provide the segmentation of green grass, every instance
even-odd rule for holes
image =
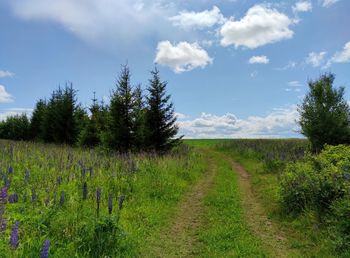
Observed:
[[[260,242],[249,230],[245,220],[241,203],[241,198],[237,183],[237,174],[232,171],[229,161],[219,153],[213,152],[215,165],[217,163],[217,174],[212,188],[205,199],[205,206],[206,210],[205,223],[199,232],[200,246],[197,248],[199,256],[204,257],[267,257],[261,246]]]
[[[123,157],[110,153],[71,148],[66,146],[60,146],[15,142],[0,141],[0,189],[8,181],[10,185],[8,194],[18,194],[19,202],[5,205],[4,219],[7,223],[7,230],[0,235],[0,257],[38,257],[44,240],[48,238],[51,242],[50,257],[128,257],[143,256],[142,251],[147,240],[153,238],[166,223],[178,202],[197,180],[206,169],[206,164],[201,155],[191,151],[187,152],[178,152],[171,155],[162,157],[138,155]],[[19,220],[19,244],[16,250],[9,246],[9,241],[12,225]],[[97,217],[96,189],[101,188],[100,213]],[[113,213],[108,215],[108,200],[111,195],[113,203]],[[83,200],[83,185],[86,181],[88,188],[87,200]],[[117,207],[121,194],[125,196],[122,211]],[[29,180],[24,180],[27,168],[30,172]],[[33,189],[37,198],[32,202]],[[60,203],[62,192],[64,196],[64,203]],[[9,167],[13,167],[13,173],[8,172]],[[93,170],[90,176],[90,166]]]
[[[256,156],[252,153],[244,154],[238,151],[233,150],[229,151],[227,150],[222,153],[224,153],[240,163],[249,173],[251,176],[251,182],[257,197],[260,200],[270,219],[282,229],[286,234],[289,246],[297,251],[297,253],[300,253],[300,257],[337,257],[332,249],[332,244],[328,238],[326,230],[318,227],[317,221],[313,212],[307,212],[303,215],[298,217],[292,217],[288,216],[281,211],[280,204],[279,193],[280,189],[278,176],[279,172],[270,173],[266,171],[266,167],[260,157]]]

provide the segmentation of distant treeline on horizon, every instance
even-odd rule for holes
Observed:
[[[33,141],[62,144],[77,145],[87,147],[103,146],[124,153],[128,152],[153,151],[164,153],[180,142],[180,138],[176,138],[178,131],[173,105],[170,100],[170,96],[166,92],[167,82],[161,81],[159,73],[156,67],[151,73],[146,96],[142,91],[140,85],[132,86],[129,66],[123,65],[116,84],[116,88],[112,90],[109,103],[98,102],[94,95],[89,112],[78,103],[76,96],[76,91],[71,83],[67,83],[64,88],[60,87],[52,93],[49,99],[39,99],[30,118],[26,114],[10,116],[0,123],[0,139]]]

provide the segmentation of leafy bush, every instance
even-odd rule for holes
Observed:
[[[300,213],[303,209],[308,208],[316,210],[321,216],[323,212],[328,212],[334,202],[344,197],[349,195],[350,179],[350,148],[343,145],[337,146],[326,146],[324,151],[320,154],[316,156],[308,156],[305,160],[288,165],[281,179],[281,194],[283,207],[290,213]]]

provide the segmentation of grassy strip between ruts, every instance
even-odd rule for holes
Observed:
[[[221,154],[208,149],[213,154],[213,162],[215,162],[217,171],[213,186],[206,197],[204,203],[206,211],[206,215],[204,219],[204,224],[199,230],[199,242],[196,253],[201,257],[268,257],[263,250],[260,242],[251,232],[248,227],[244,218],[244,212],[241,203],[241,198],[237,181],[237,175],[232,170],[230,162]]]
[[[225,154],[241,164],[249,173],[252,186],[257,197],[263,206],[270,219],[282,230],[286,233],[288,244],[290,248],[295,250],[300,255],[292,257],[338,257],[332,252],[331,244],[328,238],[325,229],[319,228],[315,215],[311,212],[306,212],[305,215],[296,218],[287,216],[280,210],[279,201],[279,187],[278,174],[265,172],[263,162],[252,155],[243,155],[231,150],[230,152],[225,152]]]

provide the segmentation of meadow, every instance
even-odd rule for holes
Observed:
[[[145,154],[121,155],[101,149],[85,149],[66,146],[24,142],[0,141],[0,148],[0,257],[194,257],[347,257],[349,248],[348,221],[349,208],[348,173],[350,149],[344,146],[326,147],[325,151],[316,156],[311,154],[308,141],[301,139],[279,140],[187,140],[167,155]]]

